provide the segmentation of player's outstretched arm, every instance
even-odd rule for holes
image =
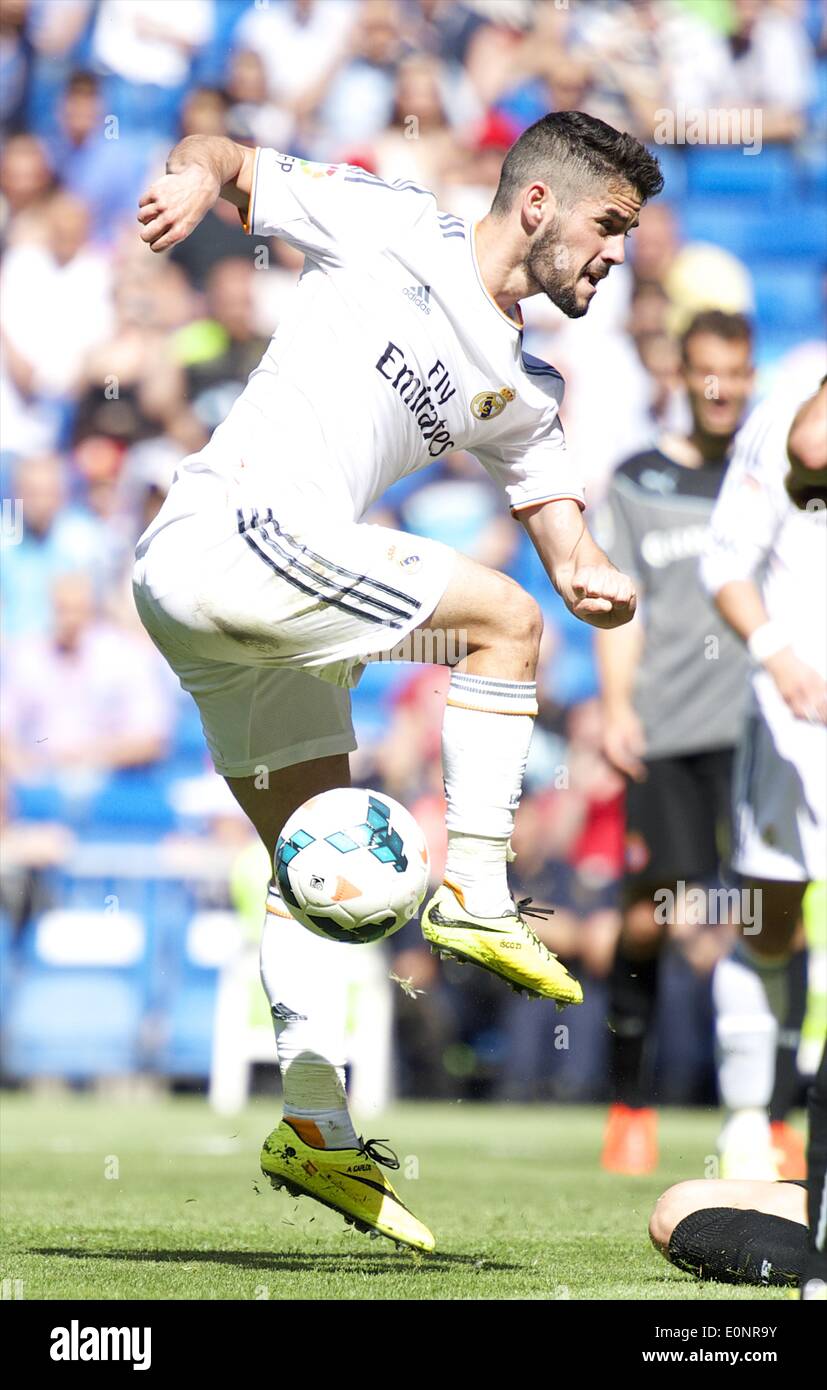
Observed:
[[[255,151],[224,137],[202,136],[188,136],[176,145],[169,155],[166,174],[154,182],[140,198],[138,220],[142,225],[141,238],[155,252],[163,251],[183,241],[194,229],[221,196],[240,207],[245,207],[252,185]]]
[[[598,628],[615,628],[629,622],[636,609],[636,596],[633,581],[615,568],[593,539],[584,524],[579,506],[572,499],[558,499],[525,509],[518,514],[532,541],[554,586],[572,613],[580,619]]]

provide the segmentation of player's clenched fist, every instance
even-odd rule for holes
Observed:
[[[609,629],[623,625],[633,617],[636,607],[636,593],[631,579],[610,565],[596,565],[579,568],[573,575],[570,581],[569,607],[575,616],[599,628]]]
[[[143,226],[140,236],[156,253],[165,250],[184,240],[195,228],[218,199],[222,187],[212,170],[198,164],[189,164],[179,172],[166,174],[154,182],[140,200],[138,220]]]

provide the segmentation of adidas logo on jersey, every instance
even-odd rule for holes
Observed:
[[[430,286],[424,285],[415,285],[404,288],[403,292],[404,296],[408,298],[424,313],[429,315],[431,313],[430,302]]]

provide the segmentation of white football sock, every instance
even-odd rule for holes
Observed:
[[[467,910],[477,916],[495,916],[514,909],[506,876],[508,844],[519,802],[537,706],[535,682],[510,681],[456,672],[452,672],[443,722],[442,749],[447,811],[448,849],[444,880],[459,891]]]
[[[514,911],[514,904],[507,882],[508,840],[467,835],[449,830],[444,882],[454,890],[465,908],[474,916],[493,917]]]
[[[358,1140],[348,1111],[345,1084],[345,1031],[347,1008],[347,984],[340,953],[354,948],[315,936],[292,917],[283,903],[277,888],[270,886],[260,951],[261,979],[271,1007],[283,1087],[284,1117],[291,1120],[305,1142],[320,1148],[358,1147]]]
[[[728,1111],[764,1109],[770,1104],[775,1076],[775,1064],[779,1025],[786,1015],[787,973],[788,956],[769,958],[760,956],[743,942],[739,942],[732,955],[719,962],[713,976],[713,997],[716,1014],[716,1031],[718,1047],[718,1075],[721,1098]]]

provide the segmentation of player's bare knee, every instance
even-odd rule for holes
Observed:
[[[501,674],[513,679],[533,680],[536,669],[543,628],[543,613],[536,601],[511,578],[496,572],[488,572],[482,592],[476,596],[482,607],[472,625],[470,633],[472,650],[485,650],[497,656]]]
[[[665,1256],[667,1253],[669,1241],[675,1223],[671,1220],[668,1202],[669,1192],[663,1194],[658,1198],[649,1220],[648,1231],[651,1242],[659,1252]]]
[[[521,590],[527,603],[525,618],[527,633],[527,640],[536,662],[539,652],[544,629],[544,617],[539,604],[534,598]]]
[[[703,1180],[689,1180],[674,1185],[668,1189],[658,1198],[649,1221],[649,1236],[655,1247],[667,1258],[670,1239],[676,1227],[690,1213],[710,1204],[708,1186]]]
[[[524,652],[527,659],[536,667],[543,630],[543,618],[542,611],[536,600],[518,585],[511,583],[508,587],[503,589],[501,606],[499,610],[499,625],[504,641]]]

